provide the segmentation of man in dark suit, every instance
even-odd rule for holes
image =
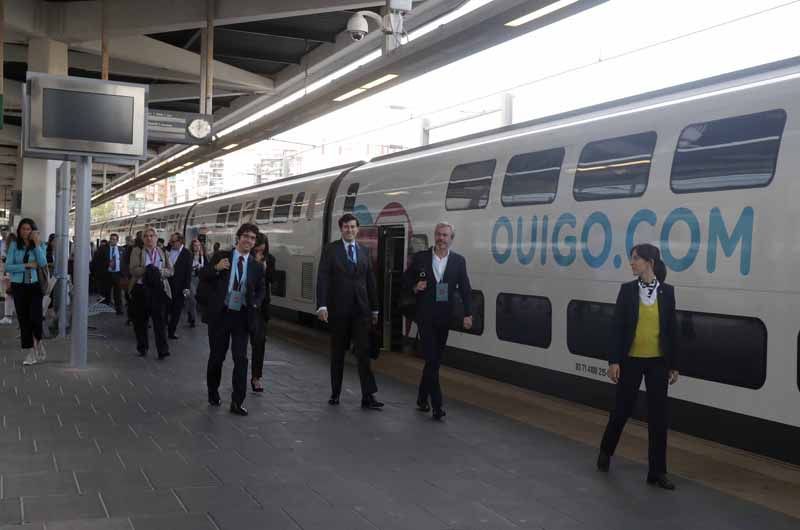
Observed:
[[[255,319],[262,318],[259,311],[266,293],[264,269],[251,254],[259,231],[255,224],[245,223],[236,231],[237,243],[233,250],[217,252],[201,272],[201,281],[208,283],[208,296],[207,309],[210,355],[207,367],[208,400],[212,406],[221,406],[221,400],[218,390],[220,386],[222,367],[230,345],[234,362],[232,381],[233,390],[230,412],[244,417],[249,413],[242,405],[246,395],[247,363],[247,347],[250,330],[256,329]]]
[[[178,339],[175,333],[184,307],[185,297],[189,295],[192,275],[192,254],[184,247],[184,240],[182,234],[176,232],[171,235],[169,246],[169,259],[173,266],[174,273],[170,280],[170,286],[172,293],[172,300],[168,310],[169,311],[168,328],[168,335],[170,339]]]
[[[117,315],[122,315],[122,293],[121,286],[123,261],[125,258],[124,248],[118,246],[119,239],[118,234],[114,233],[109,236],[109,244],[104,251],[105,255],[106,268],[103,275],[103,294],[106,304],[111,305],[112,303],[111,299],[113,294],[114,305]]]
[[[341,239],[329,244],[323,249],[318,270],[317,293],[318,319],[331,325],[331,380],[332,392],[328,404],[339,405],[344,367],[344,356],[352,340],[358,364],[363,408],[378,409],[384,406],[374,398],[377,387],[370,365],[368,346],[369,326],[377,324],[378,314],[377,288],[368,249],[355,243],[359,225],[357,218],[351,214],[345,214],[339,220]]]
[[[471,309],[471,288],[464,257],[450,250],[454,235],[453,225],[441,221],[435,228],[435,248],[415,253],[412,263],[404,273],[404,285],[406,289],[412,289],[416,295],[416,320],[420,335],[422,351],[425,360],[425,364],[418,392],[417,409],[423,412],[430,411],[432,405],[434,419],[440,420],[447,414],[443,408],[443,401],[439,378],[439,370],[454,313],[463,310],[463,329],[470,330],[473,323]],[[454,305],[456,292],[461,295],[460,308]]]

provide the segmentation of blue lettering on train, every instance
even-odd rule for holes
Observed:
[[[598,269],[605,267],[612,255],[615,232],[607,215],[600,211],[594,211],[580,223],[576,215],[566,212],[559,215],[553,225],[552,232],[548,233],[548,215],[511,218],[503,215],[497,219],[492,230],[491,249],[494,260],[499,264],[504,264],[514,256],[520,265],[532,266],[538,253],[540,265],[546,265],[548,253],[558,267],[570,267],[580,257],[589,268]],[[706,271],[713,274],[717,268],[719,247],[726,258],[730,258],[739,251],[739,271],[742,276],[750,274],[754,223],[754,210],[748,205],[741,212],[735,222],[726,221],[720,209],[715,207],[709,211],[705,231],[700,217],[689,208],[679,207],[669,212],[661,223],[658,242],[665,265],[675,272],[685,271],[694,265],[702,249],[706,248]],[[637,229],[643,224],[655,229],[659,223],[658,215],[650,209],[640,209],[631,216],[625,229],[625,255],[615,254],[611,261],[614,268],[620,268],[626,263],[632,247],[637,243]],[[599,250],[590,248],[588,244],[591,232],[600,233],[602,242]],[[688,239],[676,237],[676,233],[689,235]]]

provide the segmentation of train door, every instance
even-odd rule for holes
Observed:
[[[378,266],[376,270],[376,277],[380,299],[380,306],[381,310],[379,324],[381,335],[381,348],[390,351],[401,351],[403,344],[403,316],[400,309],[400,305],[402,286],[402,276],[404,268],[405,234],[405,227],[401,225],[378,226],[379,231],[378,244]]]

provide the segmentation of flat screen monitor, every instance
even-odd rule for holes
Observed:
[[[146,130],[147,86],[101,81],[91,79],[30,74],[26,88],[25,117],[25,156],[38,156],[48,158],[63,158],[65,154],[141,158],[145,156]]]

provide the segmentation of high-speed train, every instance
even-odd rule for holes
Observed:
[[[402,315],[400,275],[411,254],[431,246],[434,224],[443,219],[455,225],[454,250],[466,256],[473,289],[475,324],[471,331],[453,328],[446,363],[482,375],[601,408],[612,405],[613,387],[606,377],[606,356],[613,346],[612,315],[619,284],[632,278],[627,259],[632,244],[651,241],[660,247],[679,306],[680,382],[670,388],[672,428],[800,465],[800,231],[792,224],[800,212],[800,61],[789,61],[516,125],[350,165],[336,167],[92,226],[92,238],[132,234],[150,225],[166,235],[174,231],[203,240],[209,249],[217,242],[229,246],[240,223],[255,222],[268,236],[277,271],[271,303],[284,315],[310,319],[315,311],[316,270],[322,245],[338,238],[337,217],[352,211],[360,221],[359,241],[371,248],[381,293],[383,346],[396,349],[415,331]]]

